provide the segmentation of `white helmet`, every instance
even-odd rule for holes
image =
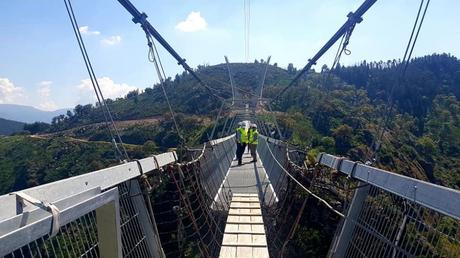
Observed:
[[[257,125],[256,124],[252,124],[251,127],[256,128],[257,128]]]

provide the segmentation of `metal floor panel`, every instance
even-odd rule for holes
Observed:
[[[238,161],[236,160],[233,161],[224,183],[225,186],[230,188],[233,193],[257,193],[259,197],[263,196],[265,191],[267,191],[266,196],[273,194],[270,186],[269,188],[269,181],[267,175],[263,166],[259,159],[257,162],[252,162],[252,158],[249,153],[245,152],[243,155],[243,161],[241,166],[238,166]]]

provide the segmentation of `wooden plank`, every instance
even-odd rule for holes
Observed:
[[[237,257],[240,258],[253,258],[253,248],[251,247],[246,247],[241,246],[237,247]]]
[[[237,257],[240,258],[253,258],[253,249],[252,247],[248,247],[241,246],[237,247]]]
[[[260,203],[252,202],[231,202],[230,208],[256,208],[260,209]]]
[[[252,252],[253,257],[262,258],[269,258],[269,254],[267,248],[259,247],[254,247],[252,248],[253,254]]]
[[[240,202],[251,202],[260,203],[259,198],[257,197],[233,197],[232,199],[232,203],[233,201]]]
[[[220,258],[234,257],[237,258],[269,258],[267,243],[261,210],[259,201],[256,194],[234,194],[231,202],[224,233],[220,255]]]
[[[261,210],[259,209],[240,209],[230,208],[229,213],[229,215],[235,215],[240,216],[249,215],[247,216],[254,215],[261,215]]]
[[[234,193],[233,196],[236,197],[258,197],[258,194],[256,193]]]
[[[231,246],[222,246],[220,252],[220,257],[223,258],[236,258],[237,252],[237,247]]]

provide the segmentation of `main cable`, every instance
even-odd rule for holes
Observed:
[[[277,100],[291,87],[306,73],[310,70],[312,66],[316,64],[316,63],[335,43],[338,40],[345,34],[349,32],[351,27],[353,27],[358,23],[362,22],[362,17],[370,8],[378,0],[365,0],[363,4],[353,13],[352,12],[347,15],[348,19],[339,29],[325,44],[308,62],[296,75],[292,81],[285,87],[273,98],[271,102],[273,102]]]
[[[67,12],[75,35],[88,73],[99,105],[102,109],[106,125],[116,152],[120,157],[124,156],[126,160],[129,160],[129,156],[126,150],[117,127],[114,121],[113,117],[100,88],[99,84],[90,60],[82,37],[79,28],[73,8],[70,0],[64,0]],[[116,135],[120,145],[122,149],[122,151],[118,148],[118,144],[115,139],[114,134]],[[110,123],[113,126],[114,133],[110,127]]]
[[[278,165],[284,173],[288,176],[298,185],[305,191],[316,199],[322,203],[329,209],[340,217],[344,218],[347,216],[342,213],[334,208],[325,200],[314,193],[306,187],[300,182],[290,173],[284,167],[276,158],[270,147],[266,141],[265,143],[267,148],[272,158]]]
[[[374,138],[371,145],[372,151],[368,156],[366,162],[371,164],[377,160],[377,156],[380,150],[380,147],[384,132],[388,126],[390,118],[394,104],[393,97],[395,88],[401,86],[402,81],[405,76],[410,60],[422,26],[424,21],[425,16],[430,3],[430,0],[427,1],[425,6],[423,9],[424,0],[421,0],[420,4],[414,24],[409,38],[401,64],[398,69],[400,70],[396,83],[392,85],[387,101],[384,117],[381,121],[378,126],[377,133],[377,138]],[[421,12],[422,13],[421,20],[420,17]]]
[[[165,87],[165,80],[166,76],[162,65],[161,60],[156,47],[154,40],[147,30],[145,32],[148,43],[149,51],[148,57],[149,61],[153,63],[159,80],[161,88],[167,104],[175,129],[178,135],[181,140],[181,144],[185,144],[185,139],[182,134],[180,130],[173,110],[167,93]]]

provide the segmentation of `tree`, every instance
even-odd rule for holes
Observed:
[[[127,99],[130,99],[137,98],[137,97],[139,94],[139,89],[134,90],[129,92],[128,93],[126,96]]]
[[[417,140],[416,144],[416,148],[422,153],[427,156],[431,156],[435,151],[436,147],[436,143],[435,142],[431,137],[427,136],[423,136]]]
[[[144,143],[142,148],[145,153],[152,154],[156,152],[158,147],[157,146],[154,141],[150,140],[149,140]]]
[[[40,133],[41,132],[46,132],[49,128],[50,130],[51,125],[47,123],[41,122],[34,122],[36,123],[29,124],[25,124],[24,126],[24,130],[28,131],[32,134]]]
[[[287,69],[288,73],[290,74],[294,74],[296,73],[296,69],[292,63],[289,63]]]
[[[335,144],[337,153],[342,154],[344,154],[350,149],[351,145],[353,130],[350,126],[349,126],[345,124],[339,126],[333,130],[333,135],[335,140]]]
[[[325,136],[327,137],[323,137],[320,139],[320,143],[321,147],[323,147],[325,152],[328,153],[333,153],[336,143],[334,138]]]

